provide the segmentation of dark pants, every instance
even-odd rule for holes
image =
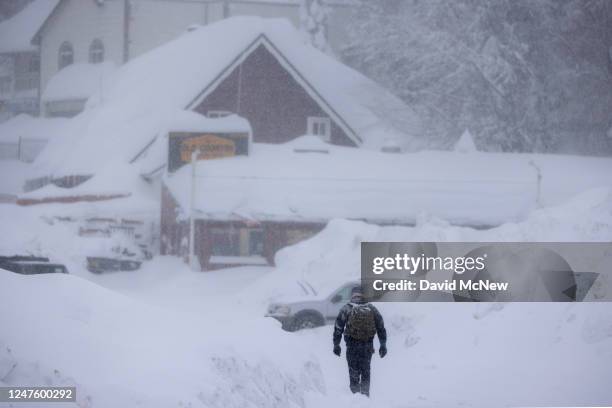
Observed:
[[[357,393],[359,392],[369,397],[370,377],[370,366],[373,350],[373,345],[371,341],[366,342],[354,340],[347,341],[347,349],[346,354],[349,370],[350,388],[353,393]]]

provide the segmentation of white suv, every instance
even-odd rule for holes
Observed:
[[[283,303],[273,303],[269,305],[266,316],[273,317],[281,322],[284,330],[293,331],[321,326],[327,323],[333,323],[342,307],[350,301],[352,289],[361,284],[357,281],[353,281],[342,285],[337,289],[326,295],[318,295],[316,291],[308,283],[302,282],[298,282],[302,289],[310,295],[303,300]]]

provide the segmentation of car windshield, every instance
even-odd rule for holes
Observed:
[[[334,297],[339,296],[341,298],[337,301],[339,302],[347,302],[350,300],[351,296],[352,288],[356,285],[348,285],[343,287],[336,292],[335,291]]]

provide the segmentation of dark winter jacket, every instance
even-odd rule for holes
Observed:
[[[350,313],[355,303],[351,302],[342,307],[336,319],[333,337],[333,341],[334,345],[339,345],[343,334],[347,347],[350,347],[352,343],[357,343],[355,342],[364,343],[350,337],[348,333],[344,333],[347,324]],[[376,330],[381,346],[386,344],[387,337],[382,316],[378,310],[371,304],[367,303],[368,307],[374,312],[374,317]],[[369,344],[373,346],[373,336],[368,342]]]

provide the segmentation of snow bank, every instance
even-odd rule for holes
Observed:
[[[196,274],[175,258],[156,258],[134,274],[93,275],[77,264],[71,266],[72,275],[22,276],[0,271],[0,373],[5,384],[77,384],[81,406],[152,407],[184,406],[231,407],[304,407],[497,406],[609,405],[612,395],[608,384],[612,369],[608,362],[612,352],[612,313],[608,304],[454,304],[410,303],[380,304],[389,335],[389,355],[383,360],[373,358],[372,399],[349,394],[345,360],[331,354],[331,326],[297,333],[284,333],[277,322],[262,317],[269,301],[292,292],[297,280],[309,280],[321,293],[332,290],[338,282],[357,277],[360,240],[517,241],[610,241],[612,237],[612,198],[609,190],[601,189],[585,193],[565,205],[533,213],[526,221],[485,231],[454,227],[434,218],[421,217],[415,227],[382,227],[356,222],[334,220],[320,235],[279,252],[276,269],[242,268]],[[0,212],[0,224],[12,231],[0,239],[0,248],[40,248],[43,253],[62,254],[83,244],[65,224],[46,225],[33,215],[48,206]]]
[[[310,239],[280,250],[275,257],[278,273],[268,279],[281,279],[285,281],[305,280],[321,291],[330,291],[341,283],[360,279],[360,245],[362,241],[399,242],[407,241],[428,242],[545,242],[549,241],[560,242],[612,242],[612,194],[610,189],[597,189],[582,194],[567,203],[557,207],[535,211],[524,221],[517,223],[506,223],[496,228],[483,230],[453,226],[444,221],[430,217],[420,218],[415,227],[382,227],[365,223],[342,220],[333,220],[321,233]]]
[[[85,406],[136,406],[157,407],[203,405],[210,407],[271,407],[304,406],[305,393],[322,391],[321,369],[316,362],[305,363],[304,359],[290,359],[291,336],[277,329],[277,324],[261,317],[256,321],[230,326],[206,326],[206,318],[197,320],[138,303],[74,276],[58,275],[21,276],[0,270],[0,294],[3,300],[0,321],[4,328],[0,337],[0,372],[9,372],[2,380],[7,385],[22,385],[19,381],[25,378],[38,382],[46,381],[44,375],[37,378],[30,364],[50,373],[60,373],[79,387],[78,399]],[[252,342],[249,334],[257,331],[269,332],[267,344]],[[18,370],[10,370],[15,363]]]

